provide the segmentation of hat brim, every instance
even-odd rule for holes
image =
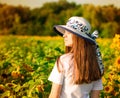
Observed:
[[[95,40],[90,37],[89,35],[84,33],[85,32],[77,33],[78,32],[74,29],[72,29],[72,28],[65,25],[55,25],[53,28],[55,32],[62,36],[63,36],[63,35],[65,32],[66,29],[68,31],[79,36],[80,37],[81,37],[90,42],[93,44],[96,44]]]

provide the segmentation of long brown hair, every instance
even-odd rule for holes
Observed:
[[[82,38],[78,37],[78,36],[73,34],[73,44],[72,48],[74,57],[74,68],[75,68],[74,72],[75,76],[74,75],[75,81],[76,84],[80,84],[86,82],[84,83],[89,83],[93,81],[97,80],[101,78],[100,70],[98,64],[96,54],[95,45],[94,45]]]
[[[73,43],[72,47],[66,47],[66,51],[65,52],[67,53],[72,52],[73,54],[74,67],[74,71],[73,78],[76,84],[89,83],[93,81],[97,80],[101,78],[100,70],[98,64],[96,54],[95,45],[94,45],[82,38],[81,38],[78,36],[74,34],[73,35]],[[60,62],[60,60],[56,61],[59,62]]]

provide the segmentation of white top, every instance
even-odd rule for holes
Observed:
[[[90,82],[92,83],[86,84],[86,83],[78,85],[73,83],[72,79],[73,69],[73,64],[71,63],[72,61],[72,54],[68,53],[70,54],[65,54],[60,57],[60,61],[62,62],[64,70],[63,72],[58,72],[57,66],[55,62],[55,65],[48,79],[49,80],[53,82],[54,83],[62,85],[62,90],[60,96],[60,98],[89,98],[89,94],[91,91],[92,90],[102,90],[103,88],[102,82],[101,79],[96,81]]]

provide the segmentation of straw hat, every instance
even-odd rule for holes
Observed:
[[[56,32],[62,36],[64,33],[66,29],[68,31],[79,36],[80,37],[84,38],[84,39],[89,41],[90,42],[94,44],[96,44],[95,40],[93,39],[90,33],[91,27],[89,23],[85,18],[81,17],[74,16],[72,17],[67,21],[66,25],[55,25],[54,28],[55,32]]]

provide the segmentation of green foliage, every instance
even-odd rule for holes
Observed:
[[[103,29],[103,30],[100,35],[101,35],[101,37],[113,38],[111,37],[115,36],[115,31],[117,34],[117,31],[119,27],[117,23],[118,22],[113,22],[115,21],[112,22],[104,23],[101,25],[101,29]]]
[[[7,96],[12,97],[14,96],[16,98],[47,98],[50,90],[51,84],[47,79],[49,75],[57,57],[63,53],[62,47],[58,47],[63,45],[58,41],[60,40],[55,41],[49,40],[47,41],[43,39],[35,39],[35,37],[23,38],[22,38],[11,36],[8,37],[1,37],[0,39],[0,43],[2,43],[0,46],[0,89],[0,98],[6,98]]]
[[[52,27],[56,24],[65,24],[68,18],[69,18],[72,16],[82,16],[86,18],[87,18],[87,20],[91,22],[92,28],[91,32],[95,30],[96,29],[101,33],[100,36],[109,38],[114,37],[115,34],[120,34],[119,29],[120,31],[120,9],[117,8],[112,5],[106,6],[101,6],[103,7],[98,6],[90,5],[92,4],[77,5],[73,2],[71,2],[71,3],[66,0],[59,0],[58,2],[54,2],[46,3],[41,7],[39,8],[31,9],[27,7],[17,6],[18,7],[2,4],[0,4],[0,35],[6,35],[10,34],[15,35],[40,35],[45,36],[49,35],[52,36],[56,36],[56,33],[54,33]]]

